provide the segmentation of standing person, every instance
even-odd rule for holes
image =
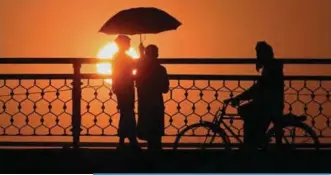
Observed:
[[[164,134],[164,108],[163,93],[167,93],[169,89],[169,81],[166,69],[161,65],[157,62],[158,54],[158,47],[154,45],[148,45],[145,50],[145,55],[140,62],[138,69],[137,79],[136,79],[138,95],[138,112],[139,116],[138,121],[138,136],[139,138],[148,142],[148,150],[153,151],[158,151],[162,150],[162,137]]]
[[[240,116],[244,118],[244,143],[246,147],[250,151],[255,151],[258,147],[269,126],[271,121],[278,122],[279,117],[282,117],[283,113],[284,103],[284,82],[283,67],[282,63],[274,58],[274,53],[272,48],[266,41],[261,41],[256,44],[256,54],[257,56],[256,69],[258,72],[262,69],[261,75],[256,84],[252,86],[247,90],[241,94],[237,96],[232,99],[225,100],[226,103],[230,102],[235,105],[239,105],[239,102],[245,100],[251,100],[253,101],[245,105],[239,107],[238,111]],[[281,134],[281,128],[278,128],[277,135]],[[278,139],[279,143],[279,136]]]
[[[130,47],[130,38],[125,35],[120,35],[114,40],[118,47],[118,53],[114,57],[112,64],[112,72],[113,70],[112,79],[112,85],[113,91],[116,95],[120,112],[119,130],[118,133],[120,138],[119,143],[119,148],[122,148],[124,145],[125,138],[129,139],[131,145],[135,148],[139,148],[139,146],[136,137],[136,123],[134,109],[135,92],[134,89],[134,80],[132,72],[134,68],[134,61],[126,52]]]

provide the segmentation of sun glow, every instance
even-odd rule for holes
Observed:
[[[102,59],[112,59],[114,55],[118,52],[118,48],[116,44],[113,42],[111,42],[107,44],[102,48],[100,49],[97,55],[97,58]],[[111,65],[110,63],[104,63],[100,64],[97,64],[97,72],[104,75],[110,75],[112,74]],[[139,57],[139,56],[135,49],[131,47],[126,53],[134,59],[138,59]],[[111,79],[107,79],[106,82],[111,83]],[[133,70],[133,74],[136,74],[136,70]]]

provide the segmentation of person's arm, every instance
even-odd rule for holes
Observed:
[[[136,74],[134,76],[136,83],[136,87],[138,88],[140,87],[142,82],[143,82],[144,78],[146,75],[143,73],[145,72],[142,63],[143,60],[139,59],[136,59],[135,62],[135,66]]]
[[[166,68],[162,66],[161,67],[161,75],[160,77],[161,81],[160,85],[161,85],[160,89],[161,87],[161,92],[163,93],[167,93],[169,90],[170,83],[169,80]]]
[[[142,60],[138,59],[132,59],[132,70],[137,70],[138,72],[140,61]]]
[[[248,89],[242,93],[238,95],[235,97],[233,98],[240,101],[245,100],[249,100],[253,98],[254,98],[254,96],[258,93],[259,93],[260,88],[261,84],[261,80],[258,80],[256,84],[253,85]]]
[[[117,79],[116,81],[117,73],[117,67],[116,69],[117,63],[117,59],[115,56],[111,64],[112,75],[111,76],[112,81],[111,88],[112,86],[112,91],[116,94],[117,92],[116,85],[117,81],[116,83]]]
[[[139,45],[139,52],[140,58],[143,58],[145,55],[145,48],[143,44],[141,42]]]

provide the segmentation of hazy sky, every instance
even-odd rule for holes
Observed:
[[[163,9],[179,19],[184,24],[176,31],[168,32],[157,35],[147,35],[145,42],[159,44],[161,57],[254,57],[254,45],[257,40],[266,40],[272,44],[278,57],[331,57],[331,19],[331,0],[192,0],[112,0],[0,0],[0,57],[95,57],[99,48],[115,37],[105,35],[97,32],[104,22],[117,12],[123,9],[140,6],[153,6]],[[135,35],[133,46],[137,47],[139,37]]]

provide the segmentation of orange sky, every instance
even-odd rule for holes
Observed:
[[[100,0],[96,1],[92,0],[0,0],[0,7],[0,57],[94,57],[98,49],[108,40],[114,37],[104,35],[97,32],[105,21],[121,9],[139,6],[153,6],[163,9],[181,20],[183,24],[178,31],[163,33],[159,35],[148,35],[146,43],[155,43],[160,46],[161,57],[250,57],[254,56],[253,48],[256,40],[264,39],[270,42],[275,48],[278,57],[331,57],[331,19],[331,0],[249,0],[210,0],[206,1],[200,0],[183,1],[173,0],[162,1],[150,0]],[[138,35],[135,39],[134,46],[139,39]]]
[[[115,37],[96,33],[104,23],[110,17],[122,9],[140,6],[153,6],[163,9],[179,19],[184,24],[176,31],[168,32],[157,35],[147,35],[145,43],[156,43],[160,48],[160,56],[173,58],[184,57],[216,57],[220,58],[235,57],[255,57],[254,47],[257,40],[266,40],[272,44],[278,57],[331,57],[331,19],[331,0],[248,0],[210,0],[206,1],[200,0],[181,1],[177,0],[158,1],[154,0],[97,0],[0,0],[0,57],[95,57],[99,49]],[[137,35],[133,39],[133,46],[137,47],[139,39]]]

